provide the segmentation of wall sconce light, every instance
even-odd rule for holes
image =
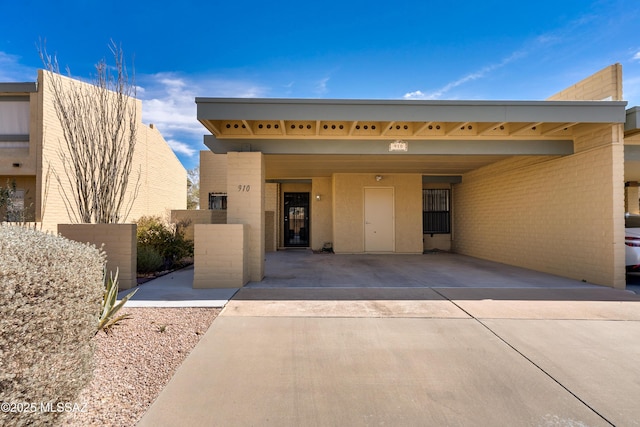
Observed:
[[[377,182],[378,180],[378,182],[382,180],[382,176],[380,175],[376,175],[375,178]]]
[[[316,194],[316,196],[315,196],[317,201],[320,201],[321,200],[321,196],[320,194]]]

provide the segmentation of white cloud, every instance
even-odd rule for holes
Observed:
[[[640,106],[640,75],[635,75],[633,76],[625,76],[623,84],[624,92],[624,100],[628,101],[627,109],[636,106]]]
[[[174,152],[184,154],[190,157],[194,156],[196,154],[197,150],[189,145],[185,143],[171,139],[170,138],[167,142]]]
[[[405,99],[415,99],[432,100],[441,99],[441,97],[451,90],[466,83],[483,78],[492,72],[503,67],[512,62],[527,55],[525,50],[517,50],[501,61],[484,67],[477,71],[468,74],[454,81],[450,82],[444,86],[430,93],[426,93],[419,90],[407,93],[402,97]]]
[[[328,92],[328,83],[330,79],[330,77],[324,77],[317,82],[315,89],[316,93],[320,95],[322,95]]]
[[[637,52],[636,52],[632,58],[632,60],[635,60],[640,61],[640,50]]]
[[[192,157],[202,147],[202,137],[209,132],[197,121],[197,107],[194,98],[207,96],[222,97],[255,97],[264,96],[266,89],[258,85],[248,82],[217,79],[205,79],[199,80],[193,77],[180,75],[175,73],[159,73],[154,75],[144,76],[138,76],[138,81],[142,81],[141,85],[137,87],[137,96],[142,100],[143,118],[144,123],[154,124],[175,152]]]
[[[25,66],[20,63],[20,56],[10,54],[0,51],[0,82],[35,82],[37,78],[37,69]]]

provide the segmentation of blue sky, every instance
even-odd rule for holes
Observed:
[[[623,65],[625,98],[631,106],[640,105],[640,3],[636,0],[564,0],[525,2],[496,0],[439,2],[398,0],[390,2],[336,0],[312,1],[222,1],[72,0],[0,0],[3,17],[0,29],[0,81],[35,81],[37,68],[42,68],[37,49],[40,39],[45,39],[48,52],[56,54],[61,65],[69,67],[74,78],[89,79],[95,63],[109,56],[108,45],[111,40],[122,45],[129,65],[134,65],[139,98],[143,99],[143,122],[155,123],[187,169],[197,165],[205,128],[196,121],[195,97],[284,97],[301,98],[541,100],[616,61]]]

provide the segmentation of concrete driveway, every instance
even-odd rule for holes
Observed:
[[[350,256],[297,254],[286,258],[268,258],[265,282],[249,284],[235,295],[140,422],[141,426],[189,425],[194,426],[321,426],[528,425],[573,426],[640,425],[640,298],[635,294],[463,257],[451,256],[449,268],[430,265],[432,259],[450,254],[415,256]],[[343,271],[347,260],[352,269]]]

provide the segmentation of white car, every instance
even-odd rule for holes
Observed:
[[[631,215],[627,214],[625,217],[625,262],[627,271],[640,271],[640,215]]]

